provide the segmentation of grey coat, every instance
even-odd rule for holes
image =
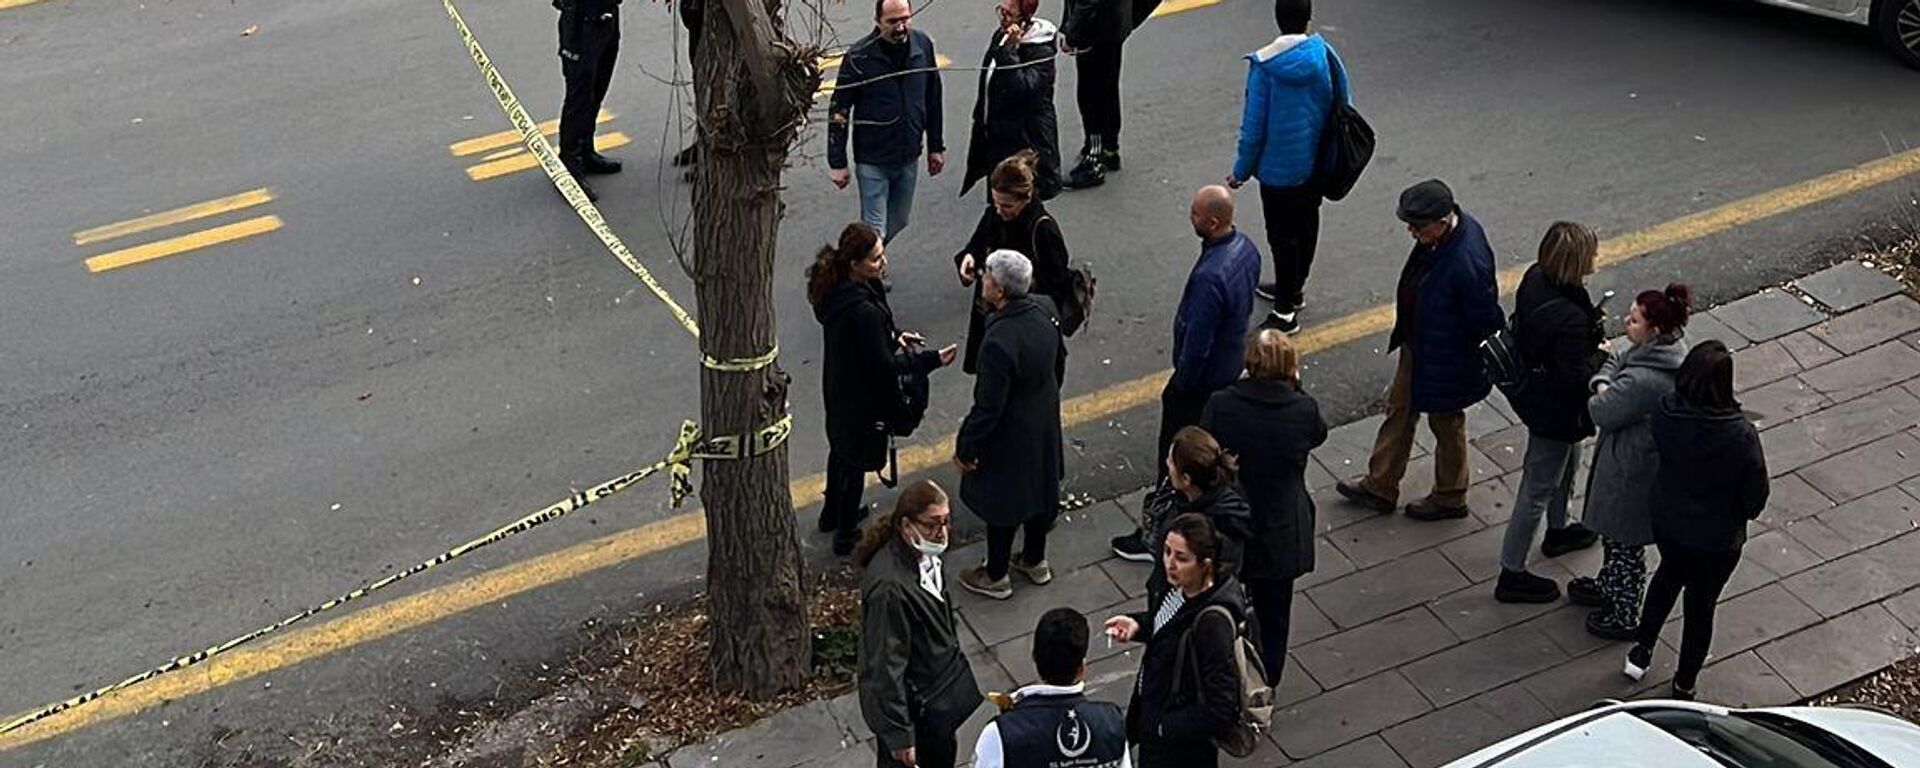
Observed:
[[[1589,389],[1604,381],[1610,387],[1603,393],[1592,395],[1588,401],[1589,414],[1599,430],[1587,491],[1583,522],[1590,528],[1622,545],[1645,545],[1653,542],[1651,518],[1652,492],[1658,468],[1658,459],[1649,418],[1660,409],[1661,400],[1675,391],[1675,374],[1688,352],[1682,333],[1673,333],[1614,352],[1598,374],[1589,379]]]

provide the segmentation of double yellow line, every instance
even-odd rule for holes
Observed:
[[[595,539],[283,635],[207,662],[194,673],[161,677],[0,737],[0,752],[24,746],[287,667],[422,626],[547,586],[697,541],[706,535],[703,511],[693,511]],[[1866,190],[1920,173],[1920,150],[1908,151],[1603,241],[1598,262],[1611,267],[1644,255]],[[1152,403],[1169,372],[1163,371],[1068,399],[1062,406],[1064,426],[1071,428]],[[1305,330],[1295,338],[1303,354],[1320,351],[1387,330],[1394,318],[1392,305],[1380,305]],[[954,435],[947,434],[904,450],[899,460],[904,473],[923,472],[947,461]],[[817,504],[825,477],[817,474],[792,481],[789,491],[795,509]],[[1499,273],[1503,293],[1512,291],[1525,267],[1514,267]]]
[[[278,216],[267,215],[188,234],[105,253],[86,259],[84,263],[89,272],[98,273],[142,263],[189,251],[238,240],[279,229],[285,224]],[[243,210],[271,202],[276,197],[269,189],[261,188],[234,195],[89,229],[74,233],[73,238],[75,246],[84,246],[188,222]]]
[[[507,130],[450,144],[449,151],[456,157],[464,157],[486,153],[478,163],[465,169],[467,174],[472,181],[483,181],[539,167],[539,160],[526,152],[517,130]],[[627,145],[632,139],[620,131],[595,136],[595,151],[603,151]],[[557,134],[559,119],[554,119],[536,124],[542,134],[550,137]],[[608,123],[615,118],[614,114],[603,110],[596,116],[595,125]]]

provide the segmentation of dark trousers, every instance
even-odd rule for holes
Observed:
[[[1163,389],[1161,396],[1162,411],[1155,456],[1155,462],[1158,469],[1157,479],[1165,480],[1167,476],[1166,463],[1170,446],[1176,433],[1184,427],[1197,425],[1212,391],[1189,392],[1175,389],[1171,381]]]
[[[594,126],[613,74],[619,43],[619,24],[617,16],[610,20],[577,20],[572,13],[562,13],[560,21],[560,34],[562,53],[562,71],[565,81],[565,93],[558,132],[559,152],[564,157],[578,157],[592,151]]]
[[[989,525],[987,535],[988,549],[986,567],[988,576],[996,580],[1006,577],[1009,570],[1016,532],[1024,533],[1022,556],[1023,563],[1036,564],[1045,559],[1047,539],[1055,518],[1054,508],[1018,526],[999,527]]]
[[[830,449],[828,457],[822,516],[833,523],[836,530],[850,532],[857,527],[862,516],[860,512],[864,483],[865,472]]]
[[[1260,194],[1268,242],[1274,266],[1275,292],[1275,311],[1290,312],[1304,303],[1304,286],[1315,255],[1320,224],[1321,195],[1303,186],[1277,187],[1262,184]]]
[[[1078,55],[1076,101],[1081,114],[1083,129],[1089,139],[1099,137],[1105,149],[1117,151],[1121,124],[1120,83],[1122,42],[1096,45]]]
[[[1277,688],[1286,664],[1294,579],[1278,580],[1250,580],[1243,582],[1254,611],[1259,633],[1259,643],[1268,685]]]
[[[1680,688],[1693,689],[1712,642],[1714,616],[1718,598],[1740,560],[1740,552],[1736,550],[1721,551],[1701,550],[1670,543],[1658,543],[1661,559],[1648,587],[1637,630],[1637,642],[1651,649],[1658,640],[1662,626],[1683,591],[1685,595],[1682,642],[1674,682]]]
[[[1209,742],[1192,742],[1170,741],[1148,738],[1139,744],[1137,768],[1217,768],[1219,764],[1219,748]]]
[[[952,768],[956,765],[958,749],[956,733],[949,729],[930,729],[916,723],[915,732],[915,756],[918,768]],[[891,755],[875,740],[878,768],[905,768],[903,764],[892,759]]]

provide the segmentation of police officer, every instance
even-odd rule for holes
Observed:
[[[1086,617],[1070,608],[1056,608],[1041,616],[1033,637],[1032,659],[1042,682],[1014,692],[1011,706],[986,726],[976,744],[974,768],[1132,768],[1126,742],[1125,716],[1115,704],[1087,700],[1084,690],[1089,627]]]
[[[552,0],[559,11],[559,50],[566,87],[558,134],[560,158],[591,201],[598,197],[581,177],[588,174],[611,174],[621,171],[621,163],[597,154],[593,146],[593,134],[597,116],[609,85],[617,55],[620,32],[618,9],[621,0]]]

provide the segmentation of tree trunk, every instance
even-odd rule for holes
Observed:
[[[701,143],[694,193],[694,271],[702,352],[713,359],[732,360],[756,357],[772,349],[777,339],[772,297],[778,225],[782,217],[781,173],[819,76],[780,30],[779,0],[681,0],[705,3],[698,60],[692,63]],[[703,463],[701,495],[708,525],[708,605],[711,617],[711,669],[717,689],[761,700],[801,685],[808,676],[811,650],[802,567],[789,488],[787,450],[783,445],[764,455]],[[702,371],[702,424],[707,436],[750,435],[787,415],[788,376],[776,365],[749,372]]]

